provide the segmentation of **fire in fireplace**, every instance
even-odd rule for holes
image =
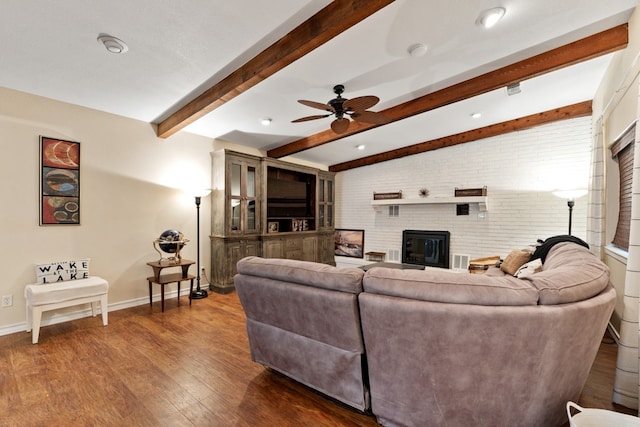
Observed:
[[[450,235],[450,231],[432,231],[410,230],[403,230],[402,253],[402,263],[428,266],[432,267],[449,268],[449,257]]]

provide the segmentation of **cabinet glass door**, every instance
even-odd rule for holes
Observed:
[[[229,228],[228,232],[231,234],[250,234],[257,233],[259,228],[258,197],[258,164],[245,159],[232,158],[227,162],[229,173],[229,186],[228,201],[230,210],[228,214],[229,222]]]
[[[241,201],[238,199],[231,199],[231,231],[239,231],[241,226]]]
[[[257,218],[256,212],[257,198],[256,189],[257,185],[256,172],[257,170],[255,166],[250,165],[247,166],[246,187],[246,194],[245,198],[246,206],[246,225],[245,232],[254,233],[258,231]]]
[[[319,179],[319,212],[318,225],[320,229],[325,228],[325,203],[324,205],[325,197],[325,179]]]
[[[241,195],[241,165],[237,163],[231,163],[231,189],[230,194],[233,198],[233,196],[240,197]]]
[[[331,180],[327,180],[327,201],[326,205],[327,207],[326,218],[326,222],[328,227],[332,227],[334,225],[333,222],[333,181]]]
[[[334,184],[333,179],[326,177],[319,177],[318,196],[318,207],[319,217],[318,219],[319,229],[333,228],[334,223],[334,213],[333,209],[334,201]]]

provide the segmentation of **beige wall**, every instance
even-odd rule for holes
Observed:
[[[623,51],[616,53],[604,77],[593,102],[593,110],[594,124],[596,119],[602,116],[604,123],[604,138],[606,166],[606,229],[605,244],[609,244],[613,238],[617,222],[618,212],[619,182],[617,165],[611,158],[608,147],[638,117],[638,73],[640,69],[638,58],[640,51],[640,13],[637,9],[629,20],[629,43],[627,48]],[[605,261],[611,269],[612,281],[619,295],[624,295],[624,285],[626,264],[611,256],[607,256]],[[614,321],[622,316],[620,304],[617,304],[614,316]]]
[[[610,279],[612,283],[618,284],[619,287],[624,284],[626,272],[626,264],[621,258],[613,256],[607,252],[604,256],[604,262],[610,267]],[[622,314],[624,306],[624,293],[617,289],[617,298],[613,316],[612,315],[611,323],[617,332],[620,330]]]
[[[152,272],[145,263],[159,258],[151,243],[164,230],[174,228],[183,232],[190,241],[182,252],[185,258],[196,259],[196,211],[194,199],[178,189],[189,186],[210,187],[210,154],[213,142],[209,139],[182,132],[167,139],[158,139],[150,124],[18,92],[0,88],[0,144],[4,158],[1,170],[2,196],[3,249],[1,258],[3,279],[0,283],[0,295],[13,295],[13,307],[0,308],[0,332],[10,332],[25,322],[24,285],[35,281],[34,263],[91,257],[90,273],[106,278],[110,282],[109,301],[111,308],[142,303],[149,297],[145,279]],[[81,226],[38,226],[39,135],[81,142]],[[201,204],[201,264],[209,270],[210,203],[208,198]]]

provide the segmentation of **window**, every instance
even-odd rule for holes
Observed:
[[[612,144],[610,149],[613,159],[617,162],[619,167],[620,187],[619,212],[618,221],[614,238],[612,242],[615,246],[628,251],[631,219],[632,195],[633,168],[635,137],[635,123],[631,128],[624,133],[621,137]]]

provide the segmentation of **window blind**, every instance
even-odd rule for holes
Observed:
[[[628,251],[631,220],[633,168],[634,164],[635,124],[612,144],[610,149],[612,156],[618,163],[620,180],[619,213],[615,235],[612,242],[615,246]]]

